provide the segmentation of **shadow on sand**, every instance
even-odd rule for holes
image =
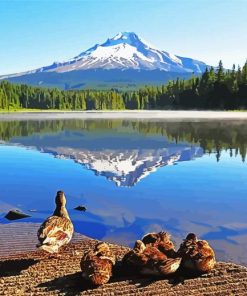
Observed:
[[[133,272],[124,272],[121,270],[117,270],[115,269],[112,277],[109,282],[110,286],[108,288],[109,292],[117,292],[118,289],[122,290],[123,286],[121,282],[127,282],[132,285],[135,285],[135,288],[138,289],[146,287],[158,281],[166,279],[169,286],[175,286],[179,284],[183,284],[185,281],[193,278],[198,277],[198,274],[188,274],[185,276],[179,272],[171,277],[163,278],[165,277],[154,277],[139,275]],[[91,284],[87,281],[81,277],[81,272],[75,272],[77,273],[67,275],[39,284],[37,287],[45,288],[46,291],[57,291],[62,294],[68,296],[72,296],[77,295],[81,292],[95,289],[100,290],[102,287],[105,291],[106,286],[96,287]]]
[[[15,276],[19,275],[21,272],[22,271],[27,269],[38,262],[38,260],[30,259],[22,259],[18,260],[8,260],[1,262],[0,260],[0,277],[4,277]]]

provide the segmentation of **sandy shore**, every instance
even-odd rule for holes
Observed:
[[[95,288],[91,286],[81,278],[80,261],[84,253],[93,248],[97,241],[78,234],[75,235],[71,243],[61,250],[58,257],[54,256],[50,257],[39,251],[35,247],[37,240],[36,234],[39,224],[21,222],[2,225],[0,223],[0,295],[50,296],[55,295],[87,295],[98,296],[103,295],[107,296],[118,295],[124,296],[143,295],[163,296],[186,295],[196,296],[205,295],[211,296],[220,295],[246,295],[247,281],[247,268],[236,264],[219,262],[214,270],[208,274],[198,276],[192,275],[178,274],[170,278],[163,278],[147,277],[126,272],[116,266],[113,273],[113,276],[109,283],[101,287]],[[110,248],[119,261],[129,249],[126,247],[110,244]],[[16,230],[21,227],[22,232]]]
[[[129,119],[146,120],[144,119],[153,120],[163,120],[176,121],[211,120],[247,120],[247,112],[239,111],[234,112],[220,111],[166,111],[132,110],[126,111],[65,111],[67,112],[59,111],[42,111],[22,112],[0,113],[0,120],[45,120],[68,119]]]
[[[71,243],[61,250],[59,254],[59,258],[50,258],[46,255],[38,251],[28,252],[5,258],[0,258],[0,295],[50,296],[61,295],[74,295],[111,296],[115,295],[128,296],[140,295],[167,296],[181,295],[200,296],[212,296],[219,295],[223,296],[234,295],[246,295],[247,283],[247,268],[235,264],[218,262],[214,270],[208,274],[193,276],[182,274],[167,278],[159,278],[143,276],[126,272],[117,267],[114,270],[113,275],[109,283],[97,288],[93,287],[81,278],[80,261],[84,253],[95,246],[96,241],[89,239],[81,239],[83,240]],[[111,251],[116,255],[118,261],[129,250],[123,247],[110,244]]]

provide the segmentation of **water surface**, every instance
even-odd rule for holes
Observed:
[[[133,242],[147,232],[165,229],[171,233],[178,246],[188,232],[195,232],[202,238],[209,240],[215,249],[219,260],[232,261],[247,265],[247,168],[245,160],[247,143],[247,128],[245,123],[240,121],[224,122],[169,122],[141,120],[54,120],[35,121],[0,121],[0,223],[11,223],[3,217],[9,209],[17,208],[33,216],[20,221],[41,222],[53,211],[55,192],[60,189],[64,190],[68,200],[67,205],[76,230],[91,237],[132,246]],[[81,204],[86,206],[88,210],[85,214],[72,209]]]

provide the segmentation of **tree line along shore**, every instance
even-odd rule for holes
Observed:
[[[44,134],[55,134],[66,130],[70,130],[78,132],[83,131],[87,131],[91,133],[98,133],[99,131],[103,133],[111,133],[117,130],[119,134],[128,132],[128,134],[135,133],[139,133],[143,135],[156,136],[162,136],[166,138],[171,142],[187,142],[193,144],[198,144],[203,149],[204,153],[215,153],[217,161],[220,161],[221,156],[224,151],[229,153],[230,157],[235,157],[239,155],[244,163],[246,158],[247,148],[247,126],[245,121],[229,122],[222,121],[212,122],[163,122],[141,121],[117,119],[113,120],[102,120],[50,120],[33,121],[31,125],[28,120],[22,121],[0,121],[0,140],[5,141],[11,141],[12,138],[33,135],[37,133]]]
[[[0,110],[7,110],[30,109],[36,109],[79,110],[135,110],[176,109],[227,110],[235,110],[239,109],[243,110],[247,110],[247,61],[242,68],[233,66],[231,70],[224,70],[221,60],[217,68],[207,68],[203,74],[199,77],[193,76],[187,80],[178,78],[169,82],[165,85],[157,86],[146,86],[134,91],[119,91],[118,89],[102,90],[95,90],[91,89],[81,90],[61,90],[57,88],[48,88],[36,87],[23,84],[12,84],[5,80],[0,83]]]

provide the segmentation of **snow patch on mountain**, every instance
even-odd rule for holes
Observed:
[[[77,163],[81,164],[88,169],[93,171],[97,175],[103,176],[112,181],[118,186],[125,187],[131,187],[147,176],[161,167],[173,165],[178,162],[189,160],[202,156],[203,152],[201,148],[196,146],[189,147],[185,146],[180,146],[182,147],[154,149],[145,149],[115,150],[107,149],[102,151],[82,149],[69,149],[64,147],[48,148],[44,148],[40,151],[53,154],[55,157],[65,159],[72,159]]]
[[[122,32],[111,38],[107,39],[104,43],[95,45],[71,59],[63,62],[55,62],[51,65],[34,70],[17,74],[7,75],[1,78],[7,78],[29,74],[44,72],[56,72],[61,73],[79,70],[95,70],[100,69],[109,70],[114,69],[125,70],[132,69],[141,71],[142,70],[159,70],[168,72],[187,73],[201,73],[206,69],[207,65],[205,63],[190,58],[186,58],[175,55],[159,49],[150,44],[133,32]]]

